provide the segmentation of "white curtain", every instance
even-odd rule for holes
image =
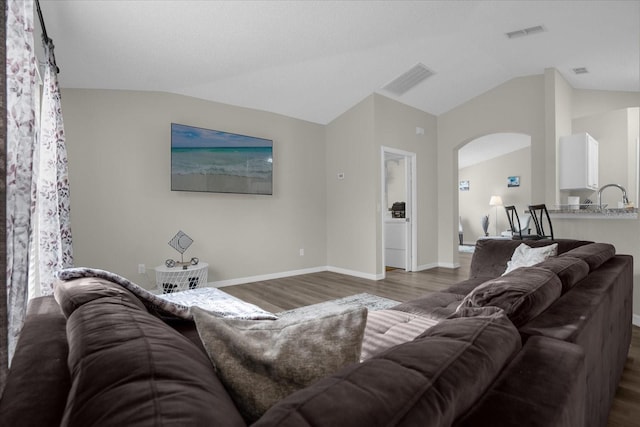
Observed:
[[[53,45],[49,43],[45,46],[46,58],[43,93],[42,120],[38,120],[38,104],[37,65],[34,48],[34,0],[7,0],[6,7],[7,151],[7,184],[6,188],[7,206],[7,284],[8,356],[10,362],[24,319],[28,298],[38,295],[46,295],[52,292],[53,274],[57,269],[72,265],[71,238],[69,223],[69,191],[67,175],[67,162],[61,113],[59,92],[53,55]],[[32,295],[29,294],[29,283],[33,284]],[[35,259],[30,269],[30,257]]]

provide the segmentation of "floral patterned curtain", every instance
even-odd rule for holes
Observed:
[[[33,155],[36,139],[36,102],[38,89],[37,84],[36,62],[33,39],[33,0],[8,0],[6,4],[6,63],[7,107],[7,180],[6,185],[7,211],[7,276],[8,357],[10,361],[23,323],[28,296],[29,235],[31,227],[32,197],[32,175]]]
[[[32,220],[33,230],[31,237],[31,260],[29,274],[29,298],[53,294],[54,273],[61,269],[73,266],[72,241],[71,237],[68,169],[62,113],[60,92],[58,84],[53,41],[43,40],[45,52],[45,66],[43,76],[43,83],[40,128],[37,145],[34,155],[33,181],[35,185],[33,189],[33,199],[35,203]]]
[[[34,0],[8,0],[6,12],[7,134],[7,183],[6,187],[7,207],[7,292],[8,354],[10,362],[24,320],[28,299],[37,296],[51,294],[55,270],[72,266],[71,236],[69,218],[69,185],[67,171],[67,160],[56,66],[51,39],[44,40],[45,62],[41,119],[38,114],[39,96],[37,81],[37,64],[34,49]]]

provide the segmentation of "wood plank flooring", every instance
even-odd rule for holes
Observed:
[[[441,290],[468,277],[471,254],[461,253],[460,258],[461,267],[457,269],[437,268],[419,272],[406,272],[402,270],[387,271],[385,280],[374,281],[352,277],[330,272],[323,272],[233,286],[223,288],[224,291],[246,301],[257,305],[268,311],[277,312],[365,292],[403,302],[430,292]],[[614,402],[609,419],[608,427],[640,427],[640,328],[633,326],[631,346],[621,382],[617,390]]]

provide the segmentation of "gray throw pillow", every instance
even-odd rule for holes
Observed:
[[[219,376],[247,423],[253,423],[271,406],[288,395],[309,385],[316,380],[336,371],[347,364],[359,361],[367,313],[367,308],[354,308],[313,316],[289,316],[274,320],[257,321],[221,318],[194,306],[192,313],[202,342]]]

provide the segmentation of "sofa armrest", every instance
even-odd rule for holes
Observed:
[[[457,427],[497,427],[506,426],[533,427],[584,427],[586,396],[584,354],[579,346],[566,342],[544,337],[531,337],[523,348],[501,374],[491,387],[475,405],[453,425]]]

